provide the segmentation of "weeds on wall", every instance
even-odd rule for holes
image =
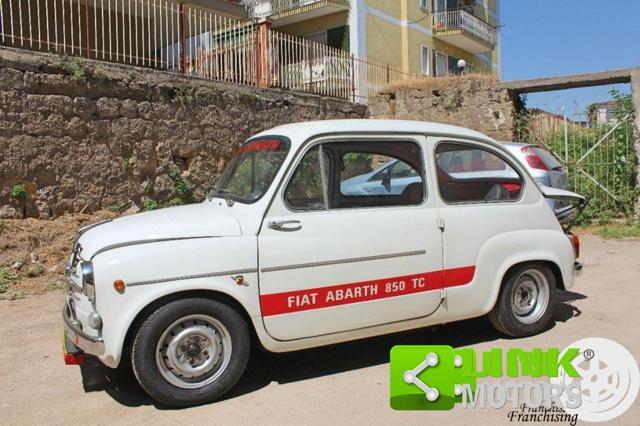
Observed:
[[[173,198],[167,202],[160,202],[152,198],[148,198],[143,201],[143,210],[147,211],[193,203],[194,201],[193,190],[193,186],[191,182],[182,176],[178,170],[175,170],[170,173],[170,177],[173,183]],[[154,190],[153,181],[149,178],[148,178],[145,185],[145,192],[148,194],[152,194]]]
[[[27,190],[25,185],[23,184],[17,184],[13,186],[12,186],[10,190],[10,198],[11,198],[17,201],[24,201],[27,197]]]

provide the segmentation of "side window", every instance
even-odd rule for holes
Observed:
[[[419,205],[425,200],[425,188],[422,170],[421,153],[419,147],[415,143],[403,141],[377,141],[375,142],[359,142],[336,144],[329,144],[337,151],[339,187],[335,197],[335,206],[344,208],[409,205]]]
[[[285,194],[285,199],[289,206],[298,210],[322,210],[328,208],[328,193],[329,157],[323,150],[322,157],[320,156],[321,146],[316,146],[307,152],[298,165],[294,174],[287,187]]]
[[[285,203],[293,210],[319,210],[387,206],[420,205],[425,199],[425,185],[423,177],[422,152],[418,144],[406,141],[343,141],[331,142],[316,146],[307,151],[297,166],[284,192]]]
[[[504,201],[519,199],[522,190],[523,182],[521,177],[512,166],[496,154],[477,146],[460,143],[440,143],[436,148],[436,159],[439,191],[444,201],[451,203]]]

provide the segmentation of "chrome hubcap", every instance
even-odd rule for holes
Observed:
[[[547,308],[549,300],[549,286],[548,281],[545,275],[537,269],[530,269],[522,272],[518,278],[512,292],[512,309],[517,319],[524,324],[530,324],[535,322],[543,316]]]
[[[225,370],[229,362],[231,354],[231,340],[227,329],[222,323],[214,318],[204,315],[191,315],[182,318],[175,322],[166,329],[158,342],[156,350],[156,363],[162,375],[169,383],[182,388],[200,388],[216,380]]]

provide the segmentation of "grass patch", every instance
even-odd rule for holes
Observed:
[[[605,226],[599,229],[599,235],[606,239],[636,238],[640,238],[640,226]]]
[[[16,274],[8,268],[0,268],[0,295],[6,292],[11,284],[13,284],[17,279]]]

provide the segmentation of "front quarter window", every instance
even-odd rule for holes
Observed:
[[[211,196],[224,198],[248,204],[258,201],[268,190],[285,159],[290,146],[286,140],[278,138],[264,138],[250,141],[242,145],[238,150],[235,156],[230,162],[214,187]]]

